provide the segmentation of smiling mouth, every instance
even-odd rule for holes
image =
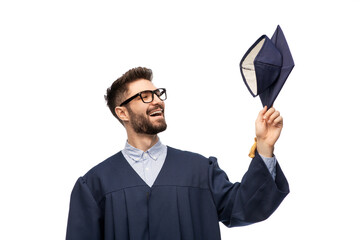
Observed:
[[[151,117],[162,116],[163,114],[163,109],[156,109],[158,110],[153,111],[148,115]]]

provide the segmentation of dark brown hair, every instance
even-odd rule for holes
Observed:
[[[108,88],[105,95],[104,96],[108,106],[112,114],[119,120],[121,124],[123,124],[122,120],[117,117],[115,110],[116,107],[119,106],[124,99],[128,90],[128,84],[135,81],[139,79],[145,79],[151,81],[153,77],[152,70],[147,68],[142,67],[138,67],[129,70],[125,73],[119,78],[112,83],[111,87]]]

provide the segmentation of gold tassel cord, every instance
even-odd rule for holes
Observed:
[[[254,158],[255,156],[255,154],[257,146],[257,138],[253,139],[255,140],[255,142],[252,146],[250,152],[248,156],[251,158]]]

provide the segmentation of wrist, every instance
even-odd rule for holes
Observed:
[[[271,145],[267,144],[264,142],[258,139],[257,144],[257,149],[258,153],[264,157],[270,158],[273,157],[274,147],[274,145]]]

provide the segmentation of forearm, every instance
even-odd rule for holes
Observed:
[[[262,160],[257,151],[256,154],[251,163],[248,170],[240,183],[236,183],[232,185],[228,181],[226,176],[218,167],[216,163],[211,165],[213,171],[210,171],[210,177],[213,183],[211,189],[216,205],[219,210],[219,218],[227,227],[242,226],[261,221],[269,217],[274,210],[278,207],[281,202],[289,192],[288,184],[284,175],[278,163],[274,165],[276,173],[275,180],[269,173],[269,167],[266,162]]]
[[[260,156],[267,167],[270,173],[271,174],[273,179],[275,180],[276,176],[276,165],[277,161],[275,156],[268,158],[269,157],[265,157],[260,154],[258,155]]]

